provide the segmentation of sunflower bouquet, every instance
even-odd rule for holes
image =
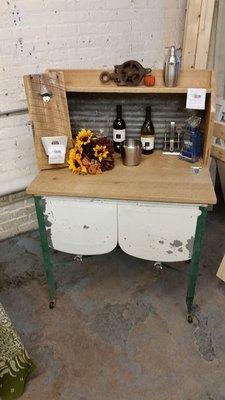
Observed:
[[[105,137],[98,137],[90,130],[83,129],[78,132],[76,137],[73,142],[73,148],[69,152],[68,165],[70,170],[75,174],[89,174],[94,175],[99,174],[105,171],[110,170],[114,167],[113,146],[111,140]]]

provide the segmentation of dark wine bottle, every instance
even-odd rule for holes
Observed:
[[[148,106],[146,108],[146,115],[145,120],[141,129],[141,135],[142,149],[142,153],[145,154],[149,154],[153,153],[154,149],[154,138],[155,132],[153,124],[151,118],[151,108],[152,107]]]
[[[126,132],[126,126],[125,122],[122,117],[122,105],[118,105],[116,106],[117,116],[113,123],[113,140],[114,150],[119,153],[120,153],[120,147],[121,143],[125,140]]]

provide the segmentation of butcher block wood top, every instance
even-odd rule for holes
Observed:
[[[44,196],[66,196],[75,197],[96,198],[158,202],[194,204],[216,204],[216,197],[207,166],[201,168],[199,174],[195,174],[192,168],[193,164],[180,160],[175,156],[170,156],[162,155],[160,151],[155,151],[151,156],[142,156],[142,161],[140,165],[135,167],[127,167],[123,165],[119,156],[116,156],[115,166],[113,170],[105,172],[103,174],[94,176],[90,175],[73,175],[67,168],[41,171],[27,189],[28,194]]]

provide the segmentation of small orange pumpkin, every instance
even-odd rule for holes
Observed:
[[[147,86],[154,86],[155,84],[155,76],[150,74],[148,76],[147,74],[144,78],[144,84]]]

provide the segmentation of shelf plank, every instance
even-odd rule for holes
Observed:
[[[163,80],[163,70],[155,70],[151,72],[156,77],[156,84],[152,87],[148,87],[143,84],[135,87],[118,86],[112,81],[106,84],[100,83],[99,77],[102,70],[78,70],[59,70],[64,73],[65,87],[67,92],[73,92],[116,93],[160,93],[179,93],[187,93],[187,88],[206,88],[207,93],[211,93],[211,70],[191,70],[181,71],[178,82],[178,86],[170,88],[165,86]]]
[[[85,176],[74,176],[68,169],[41,171],[37,177],[27,189],[27,194],[46,196],[65,196],[91,198],[98,198],[155,202],[181,203],[186,204],[216,204],[216,198],[208,168],[203,166],[200,170],[199,174],[195,174],[192,168],[193,164],[181,160],[174,156],[161,155],[161,151],[156,151],[150,156],[142,156],[142,161],[140,165],[135,167],[127,167],[123,165],[119,156],[116,156],[115,169],[96,176],[87,175]]]
[[[145,86],[142,85],[138,87],[138,91],[136,87],[118,87],[115,85],[111,84],[107,86],[100,86],[102,87],[96,86],[91,86],[87,87],[81,86],[76,86],[68,84],[66,88],[67,93],[68,92],[95,93],[130,93],[137,94],[141,93],[145,93],[152,94],[150,93],[169,94],[183,94],[187,93],[187,88],[178,87],[174,88],[160,87],[153,87],[149,88]],[[209,89],[207,89],[207,93],[209,93],[212,91]]]

